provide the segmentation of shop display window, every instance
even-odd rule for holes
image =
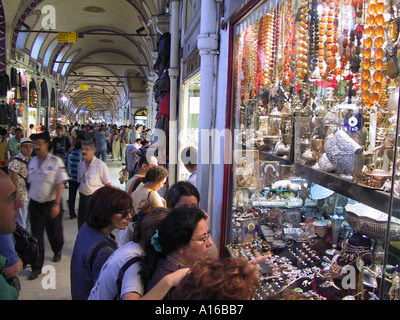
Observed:
[[[300,296],[307,299],[398,299],[400,263],[400,205],[398,137],[399,75],[398,59],[399,21],[397,1],[375,0],[354,0],[320,1],[291,0],[260,2],[252,8],[246,7],[232,25],[234,43],[232,55],[232,118],[231,129],[239,133],[234,136],[230,205],[227,210],[226,247],[228,254],[252,259],[260,254],[269,256],[261,269],[261,286],[256,298],[271,299]]]
[[[200,98],[200,74],[198,72],[183,83],[182,94],[182,108],[180,114],[180,136],[186,138],[182,139],[179,139],[179,158],[184,149],[190,147],[197,149],[198,145],[199,129]],[[179,180],[187,180],[190,176],[190,172],[185,167],[182,161],[179,161],[179,165],[178,174]]]

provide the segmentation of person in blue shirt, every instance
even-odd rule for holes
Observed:
[[[69,213],[71,220],[77,217],[75,210],[75,206],[77,191],[78,191],[79,183],[77,179],[78,175],[78,166],[82,159],[81,149],[83,140],[78,135],[78,139],[73,141],[73,147],[66,156],[66,168],[69,178],[69,197],[68,201]]]
[[[111,186],[105,186],[95,191],[91,198],[88,207],[88,216],[87,223],[83,224],[78,233],[74,247],[71,262],[70,272],[71,286],[71,294],[73,300],[87,300],[91,290],[100,273],[102,266],[115,250],[118,246],[112,233],[114,229],[124,230],[132,218],[133,208],[132,203],[132,199],[129,194],[122,190]]]
[[[19,199],[16,192],[16,188],[8,175],[1,171],[0,172],[0,235],[11,235],[16,229],[16,221],[19,209],[23,206],[21,199]],[[18,292],[16,288],[7,283],[6,279],[3,272],[8,263],[8,258],[0,254],[0,300],[18,300]]]
[[[23,268],[23,261],[19,258],[18,254],[15,249],[15,240],[13,234],[9,234],[5,235],[0,235],[0,255],[4,257],[8,260],[4,265],[2,273],[7,282],[11,284],[16,288],[19,294],[21,287],[18,275]]]
[[[100,159],[101,157],[102,161],[106,162],[107,144],[108,138],[106,134],[104,132],[103,127],[100,127],[98,130],[97,134],[96,132],[93,138],[95,144],[96,152],[95,156]]]

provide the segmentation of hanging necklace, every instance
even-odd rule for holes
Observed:
[[[382,82],[384,78],[383,71],[383,60],[384,52],[382,48],[384,41],[384,30],[383,26],[384,20],[383,14],[385,9],[385,6],[382,0],[377,0],[377,2],[372,1],[368,4],[366,23],[367,27],[365,30],[366,37],[363,42],[364,47],[361,77],[363,81],[362,86],[363,90],[361,94],[361,97],[366,107],[369,108],[379,101],[379,94],[382,89]],[[373,70],[373,84],[370,88],[371,67]],[[372,65],[371,52],[374,52],[374,62]],[[373,89],[371,94],[369,89]]]
[[[280,15],[280,7],[278,4],[277,9],[276,7],[274,11],[273,24],[273,33],[272,50],[272,54],[270,66],[271,71],[270,76],[270,80],[272,84],[275,83],[275,76],[276,74],[275,69],[277,56],[279,45],[280,18],[279,13]]]
[[[298,41],[298,52],[297,50],[298,56],[297,68],[296,70],[297,76],[300,80],[304,80],[308,73],[308,43],[309,39],[307,29],[308,31],[308,22],[309,22],[307,2],[306,0],[302,0],[302,3],[300,8],[301,12],[300,19],[300,25],[299,29],[300,37]]]
[[[318,52],[319,36],[318,38],[319,32],[319,23],[317,7],[317,0],[312,0],[310,13],[309,36],[309,52],[308,67],[311,72],[312,72],[317,68],[318,62]]]
[[[284,48],[284,53],[282,69],[282,77],[285,85],[288,86],[292,82],[294,77],[293,60],[292,61],[293,54],[292,49],[293,51],[293,45],[295,41],[295,37],[293,36],[295,33],[295,28],[296,24],[292,22],[292,17],[291,2],[289,0],[286,13],[286,36]]]
[[[266,28],[264,49],[265,59],[264,80],[264,85],[268,86],[269,85],[271,84],[271,68],[272,60],[273,44],[274,24],[273,17],[269,12],[265,17]]]

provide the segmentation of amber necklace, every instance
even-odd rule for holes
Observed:
[[[304,80],[308,73],[308,40],[309,42],[308,35],[308,8],[307,6],[308,4],[306,0],[302,0],[301,9],[300,7],[301,12],[300,19],[300,25],[299,29],[300,37],[298,41],[298,52],[297,50],[298,56],[297,68],[296,70],[297,76],[300,80]]]
[[[382,47],[384,43],[384,30],[383,26],[384,20],[383,14],[385,9],[385,6],[382,0],[377,0],[375,3],[374,0],[369,3],[367,10],[366,26],[365,33],[366,37],[363,42],[364,47],[363,54],[362,71],[361,73],[362,81],[361,85],[363,89],[361,96],[364,103],[368,108],[379,101],[379,93],[382,89],[382,81],[384,77],[382,70],[383,68],[383,61],[384,51]],[[370,88],[371,67],[373,67],[373,84]],[[374,51],[374,61],[372,65],[371,52]],[[369,89],[373,89],[371,94]]]

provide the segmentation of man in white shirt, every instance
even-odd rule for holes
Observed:
[[[111,186],[111,182],[109,170],[106,163],[96,157],[95,154],[96,150],[92,141],[85,141],[82,145],[82,156],[83,160],[78,167],[78,183],[80,183],[78,190],[80,195],[78,214],[78,230],[87,220],[87,207],[89,204],[90,199],[94,192],[104,186]]]
[[[53,155],[49,152],[50,138],[49,133],[41,133],[37,137],[34,143],[34,148],[36,156],[31,159],[28,168],[28,182],[30,185],[28,194],[30,199],[29,208],[31,223],[31,231],[33,236],[38,240],[39,246],[39,257],[36,262],[32,265],[32,272],[28,278],[30,280],[36,279],[41,272],[44,262],[45,255],[44,232],[46,228],[49,242],[54,253],[53,262],[58,262],[61,258],[61,252],[64,244],[63,227],[62,220],[63,216],[62,211],[62,192],[64,187],[64,183],[68,181],[68,176],[63,161],[58,157]]]
[[[136,141],[136,140],[140,138],[140,134],[136,131],[136,127],[134,126],[132,126],[132,129],[130,133],[130,142],[132,143]]]

